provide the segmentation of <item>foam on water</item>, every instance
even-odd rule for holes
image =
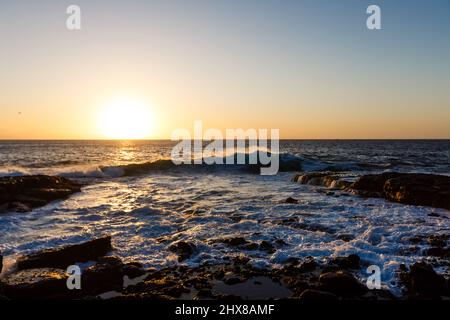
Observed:
[[[13,213],[0,215],[0,249],[9,265],[17,255],[37,250],[87,240],[103,234],[111,234],[116,254],[127,260],[138,260],[147,266],[160,267],[178,263],[177,258],[167,249],[174,241],[185,240],[194,243],[198,249],[197,254],[183,263],[194,266],[205,262],[220,263],[235,255],[242,254],[248,256],[255,268],[277,267],[289,258],[312,256],[319,259],[356,253],[363,259],[364,266],[360,271],[360,278],[366,277],[365,267],[373,263],[381,267],[383,285],[399,293],[396,271],[401,263],[410,264],[425,258],[433,262],[438,272],[446,272],[444,264],[423,255],[428,243],[412,243],[409,239],[415,236],[448,235],[450,231],[449,211],[387,202],[382,199],[365,199],[336,192],[330,195],[320,191],[321,187],[291,183],[294,173],[283,172],[275,176],[262,176],[243,170],[240,166],[204,167],[191,166],[175,167],[167,159],[174,142],[0,142],[0,175],[49,174],[87,180],[82,192],[27,213]],[[450,141],[281,141],[281,158],[287,169],[309,171],[324,170],[345,171],[343,175],[353,177],[369,172],[398,171],[450,174]],[[238,248],[231,248],[214,240],[229,236],[241,236],[253,242],[282,240],[287,244],[277,246],[277,250],[270,254],[264,251],[243,251]],[[298,199],[298,204],[283,203],[288,196]],[[284,223],[290,218],[295,224]]]
[[[154,174],[135,178],[125,177],[86,186],[81,192],[62,202],[56,202],[27,214],[6,214],[1,217],[0,230],[0,250],[5,255],[11,256],[67,243],[74,243],[107,233],[112,235],[116,254],[128,260],[137,260],[148,266],[161,267],[177,263],[177,259],[167,248],[171,243],[181,240],[190,241],[198,246],[198,253],[184,263],[194,266],[205,262],[220,263],[227,257],[243,254],[251,258],[251,263],[257,267],[273,267],[281,264],[290,257],[301,257],[312,256],[319,259],[356,253],[361,257],[366,265],[376,264],[383,270],[382,279],[385,286],[398,291],[395,273],[400,263],[410,264],[422,258],[426,244],[413,244],[408,240],[415,235],[429,235],[448,234],[450,229],[449,211],[390,203],[380,199],[363,199],[358,197],[338,195],[331,196],[317,191],[315,187],[289,182],[292,174],[286,173],[273,177],[224,173],[204,174]],[[283,240],[287,245],[279,247],[275,253],[269,254],[263,251],[243,251],[212,241],[227,236],[241,236],[254,242]],[[278,221],[295,217],[302,227],[296,228]],[[290,196],[300,200],[300,204],[287,204],[282,201]],[[344,233],[352,239],[347,242],[339,239]],[[439,217],[427,216],[432,212],[437,213]],[[361,268],[361,278],[366,276]]]

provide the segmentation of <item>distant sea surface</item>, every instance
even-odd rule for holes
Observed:
[[[173,242],[183,240],[195,242],[200,252],[184,263],[195,265],[206,262],[220,263],[236,254],[246,254],[256,267],[275,267],[290,257],[314,256],[318,259],[352,253],[356,253],[369,263],[378,265],[383,269],[382,279],[385,286],[398,291],[394,272],[401,263],[409,264],[424,258],[425,245],[413,244],[409,241],[412,236],[450,234],[449,211],[387,202],[382,199],[371,199],[321,192],[319,187],[298,184],[290,181],[296,172],[281,172],[274,176],[264,176],[239,170],[231,165],[212,170],[197,170],[194,165],[177,168],[170,166],[151,171],[128,174],[123,170],[125,165],[167,160],[175,143],[167,141],[0,141],[0,176],[13,176],[31,174],[60,175],[86,183],[81,192],[63,201],[57,201],[28,213],[9,213],[0,215],[0,252],[8,257],[61,244],[77,242],[107,233],[112,235],[117,254],[126,260],[140,261],[148,266],[161,267],[179,262],[167,248]],[[298,172],[332,170],[355,178],[363,174],[391,171],[406,172],[418,172],[450,175],[450,140],[284,140],[280,142],[281,161],[294,159],[299,163]],[[260,251],[238,252],[210,239],[238,235],[252,241],[275,241],[281,239],[287,244],[272,254]],[[312,228],[296,229],[275,222],[292,216]],[[298,198],[299,204],[284,204],[286,197]],[[343,236],[351,241],[342,241]]]

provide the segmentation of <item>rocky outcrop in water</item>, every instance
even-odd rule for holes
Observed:
[[[376,300],[395,299],[387,290],[370,290],[354,276],[360,268],[360,258],[354,254],[344,257],[331,258],[326,263],[318,261],[311,257],[304,258],[290,257],[279,267],[271,269],[262,269],[253,267],[249,258],[243,255],[224,257],[224,263],[217,265],[206,264],[194,267],[175,265],[158,270],[144,268],[139,262],[124,263],[120,258],[113,256],[97,256],[97,253],[91,255],[92,242],[76,245],[74,252],[85,251],[77,259],[93,258],[92,263],[84,266],[81,272],[81,289],[69,290],[67,286],[68,275],[63,267],[68,261],[63,252],[67,253],[71,245],[54,250],[61,255],[52,257],[51,263],[40,264],[61,267],[36,267],[5,274],[0,281],[1,293],[9,299],[84,299],[100,298],[99,294],[114,291],[113,299],[128,300],[163,299],[237,299],[250,298],[264,292],[263,299],[276,298],[299,299],[303,301],[358,300]],[[409,291],[407,298],[416,295],[439,299],[448,295],[448,286],[446,280],[429,266],[423,263],[415,263],[408,271],[404,268],[401,278]],[[239,239],[230,238],[228,242],[238,246],[248,244]],[[23,261],[36,261],[37,254]],[[177,249],[187,247],[183,244],[173,248]],[[134,280],[126,284],[126,277]],[[56,263],[57,257],[63,260]],[[47,256],[46,250],[41,256]]]
[[[66,198],[72,194],[81,191],[81,187],[78,183],[62,177],[54,176],[35,175],[33,176],[7,177],[0,177],[0,212],[26,212],[30,211],[34,208],[40,207],[45,205],[52,201]]]
[[[17,259],[16,266],[18,270],[32,269],[37,268],[65,268],[68,266],[78,262],[85,262],[98,259],[100,257],[105,255],[112,250],[111,240],[111,236],[106,236],[78,244],[64,246],[57,248],[40,251]]]
[[[70,299],[88,297],[114,290],[122,291],[124,287],[124,277],[134,278],[145,274],[146,270],[138,262],[124,263],[120,258],[113,256],[104,256],[112,250],[111,243],[111,238],[107,236],[79,244],[63,246],[58,248],[41,251],[18,259],[14,268],[0,279],[0,287],[6,297],[12,299]],[[90,263],[82,269],[80,281],[81,289],[68,289],[67,282],[69,275],[66,270],[67,266],[89,261]]]
[[[293,181],[305,184],[315,185],[344,190],[364,197],[379,197],[384,198],[390,201],[407,204],[428,206],[447,209],[450,210],[450,177],[440,175],[413,173],[397,173],[393,172],[361,176],[353,183],[344,180],[340,177],[331,172],[317,172],[294,176]]]
[[[448,283],[448,279],[445,279],[444,276],[438,274],[434,271],[433,267],[425,262],[418,262],[412,265],[411,264],[409,271],[403,265],[400,271],[400,277],[407,290],[407,294],[411,297],[428,298],[439,298],[442,296],[449,296],[450,294]]]
[[[365,196],[370,196],[383,197],[391,201],[407,204],[428,206],[440,208],[444,208],[450,210],[450,177],[430,174],[406,173],[384,173],[376,175],[369,175],[361,177],[351,185],[351,189],[358,194]]]

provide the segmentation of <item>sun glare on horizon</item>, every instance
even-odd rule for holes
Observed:
[[[101,111],[99,119],[100,134],[106,138],[115,139],[142,139],[149,138],[152,132],[153,122],[154,118],[149,105],[141,101],[125,98],[121,98],[106,104]]]

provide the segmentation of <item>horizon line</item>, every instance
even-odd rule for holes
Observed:
[[[450,136],[449,138],[281,138],[277,140],[282,141],[383,141],[383,140],[387,141],[402,140],[406,141],[421,140],[425,141],[430,140],[450,140]],[[118,141],[116,142],[123,141],[171,141],[176,142],[181,140],[172,140],[169,138],[160,138],[138,139],[110,139],[88,138],[81,139],[63,138],[57,139],[21,138],[17,139],[11,138],[0,138],[0,142],[7,141]],[[214,139],[209,140],[203,139],[201,141],[214,141]],[[188,139],[194,141],[200,139]],[[226,141],[232,139],[222,139]],[[241,139],[233,139],[236,140],[243,140]]]

